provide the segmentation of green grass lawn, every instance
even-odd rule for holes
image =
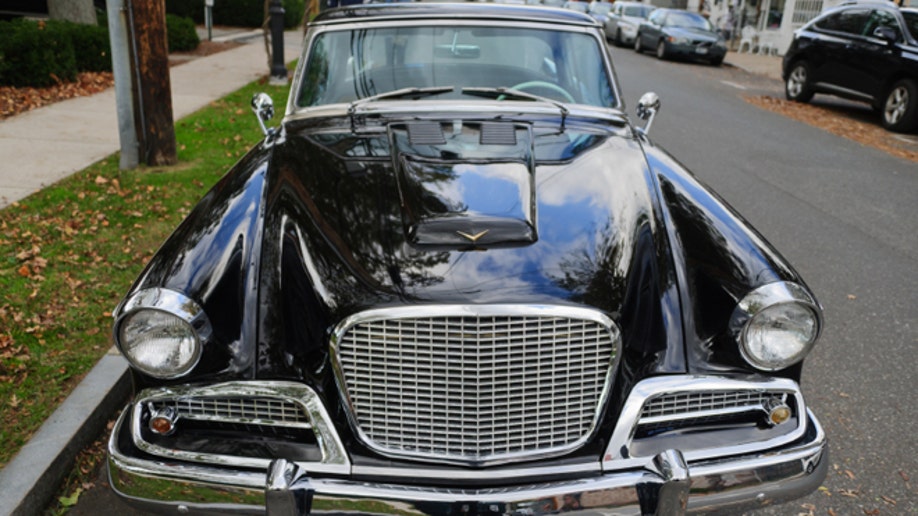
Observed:
[[[111,346],[112,310],[161,243],[204,194],[262,135],[248,104],[254,92],[269,92],[282,112],[288,88],[271,86],[259,80],[175,123],[179,164],[168,167],[143,167],[129,171],[119,171],[117,154],[0,211],[0,469],[8,462]]]

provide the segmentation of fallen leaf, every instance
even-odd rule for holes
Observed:
[[[857,296],[852,294],[848,294],[850,295],[847,295],[848,300],[856,300],[857,298]]]
[[[893,499],[884,495],[881,495],[881,498],[887,503],[894,506],[898,504],[897,503],[896,500]]]

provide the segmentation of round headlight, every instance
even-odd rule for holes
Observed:
[[[163,378],[179,376],[189,371],[197,362],[200,356],[201,346],[191,325],[175,315],[157,310],[141,310],[126,316],[119,329],[119,340],[121,344],[121,351],[130,362],[141,371],[152,376]]]
[[[732,327],[736,330],[741,353],[744,359],[758,369],[772,371],[786,368],[800,361],[809,353],[820,332],[820,318],[819,309],[815,302],[803,288],[798,285],[789,283],[768,284],[745,297],[734,314]]]
[[[163,289],[150,289],[139,292],[128,299],[121,308],[123,314],[116,324],[116,340],[122,353],[132,366],[148,375],[163,379],[180,377],[193,369],[201,357],[203,344],[210,332],[209,323],[198,305],[179,293]]]

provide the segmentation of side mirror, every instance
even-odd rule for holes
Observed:
[[[646,124],[642,130],[641,128],[642,133],[646,135],[648,133],[654,118],[661,106],[661,102],[657,94],[652,92],[646,92],[639,100],[637,107],[637,115],[641,120],[645,120]]]
[[[262,92],[254,95],[251,101],[251,107],[257,118],[263,132],[267,137],[273,131],[267,128],[265,123],[274,117],[274,108],[273,101],[270,96]]]
[[[889,45],[893,44],[899,39],[897,33],[894,29],[885,26],[881,26],[876,28],[873,32],[873,37],[883,40]]]

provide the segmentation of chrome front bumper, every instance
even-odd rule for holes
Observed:
[[[118,448],[117,435],[123,421],[119,421],[109,445],[109,473],[111,486],[125,501],[141,509],[162,513],[195,514],[316,514],[483,515],[532,515],[565,512],[616,514],[676,514],[699,511],[736,511],[777,503],[800,497],[818,488],[826,476],[828,460],[826,436],[815,417],[810,412],[806,434],[794,442],[768,452],[687,463],[677,449],[658,454],[642,468],[594,475],[579,479],[529,485],[481,489],[425,487],[416,485],[371,483],[312,475],[281,459],[273,462],[268,472],[225,469],[131,457]]]

